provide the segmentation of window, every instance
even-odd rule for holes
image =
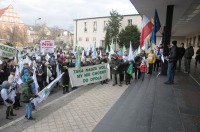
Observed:
[[[87,32],[87,22],[84,22],[84,32]]]
[[[90,41],[89,40],[88,36],[87,38],[86,36],[86,42]]]
[[[18,22],[18,19],[15,19],[15,22]]]
[[[82,41],[82,39],[83,38],[79,37],[79,41]]]
[[[97,21],[94,21],[93,28],[94,33],[96,30],[97,32]]]
[[[14,19],[10,18],[10,22],[13,22],[13,20]]]
[[[128,19],[128,26],[132,25],[132,19]]]
[[[107,29],[107,24],[105,20],[104,23],[103,31],[106,31]]]

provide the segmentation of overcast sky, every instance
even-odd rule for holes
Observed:
[[[113,9],[118,11],[120,15],[132,14],[136,14],[137,12],[134,7],[130,1],[131,0],[0,0],[0,8],[2,8],[6,7],[10,4],[14,6],[15,11],[18,12],[18,13],[22,20],[25,24],[34,25],[36,19],[39,18],[43,18],[39,21],[36,22],[41,24],[45,23],[49,26],[58,26],[65,29],[72,30],[73,28],[73,20],[76,19],[94,17],[109,16],[110,11]]]

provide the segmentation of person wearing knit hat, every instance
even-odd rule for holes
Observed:
[[[31,77],[28,69],[24,69],[24,75],[22,76],[22,80],[23,82],[27,82],[27,80]]]
[[[22,84],[21,88],[22,90],[21,97],[20,97],[22,102],[24,102],[26,106],[26,111],[25,118],[27,118],[29,120],[34,120],[34,118],[32,116],[32,111],[31,98],[35,98],[39,96],[37,95],[35,95],[32,90],[32,83],[35,81],[31,78],[28,78],[27,81],[28,82],[24,82],[26,83]]]
[[[11,100],[11,96],[12,88],[10,91],[9,87],[10,88],[12,84],[10,82],[6,81],[5,80],[2,84],[1,97],[3,98],[4,102],[7,107],[6,114],[6,119],[13,119],[9,116],[16,116],[16,114],[13,114],[13,107],[12,109],[13,101]]]

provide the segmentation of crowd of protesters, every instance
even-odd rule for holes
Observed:
[[[7,107],[6,114],[6,119],[11,119],[10,115],[11,116],[17,116],[13,113],[13,109],[17,110],[22,106],[20,102],[24,102],[26,105],[26,113],[25,117],[30,120],[32,119],[31,111],[34,106],[30,102],[31,98],[37,97],[35,90],[34,82],[32,78],[35,69],[38,85],[39,83],[39,92],[43,89],[57,77],[57,65],[63,74],[64,73],[60,86],[61,85],[63,90],[63,94],[70,92],[70,80],[68,70],[68,68],[76,67],[76,53],[65,52],[60,49],[58,49],[56,53],[49,54],[35,53],[31,55],[29,53],[22,51],[23,59],[29,58],[31,61],[31,63],[24,63],[23,68],[20,72],[20,76],[23,83],[22,85],[14,85],[14,80],[16,68],[18,66],[14,60],[15,59],[1,59],[2,63],[0,65],[0,83],[2,86],[1,95]],[[114,87],[115,85],[122,86],[123,84],[128,85],[131,83],[131,80],[138,79],[145,80],[145,73],[152,75],[153,71],[158,72],[161,66],[162,62],[163,46],[159,45],[155,50],[151,50],[148,54],[143,50],[131,59],[126,51],[122,54],[120,54],[116,50],[114,54],[110,55],[102,50],[98,50],[95,57],[92,56],[92,51],[90,51],[88,55],[85,51],[84,56],[81,59],[81,67],[109,63],[110,65],[112,84]],[[190,44],[186,50],[185,50],[183,42],[180,47],[178,47],[173,43],[176,48],[169,47],[171,55],[173,51],[176,52],[176,56],[173,52],[174,58],[173,62],[169,55],[170,64],[172,62],[174,66],[178,65],[179,72],[181,68],[181,61],[184,56],[185,60],[185,72],[188,73],[190,72],[190,67],[191,59],[194,54],[194,50]],[[200,64],[200,48],[196,53],[195,67],[198,61]],[[8,95],[13,89],[16,94],[15,98],[11,99]],[[108,80],[104,80],[99,83],[103,84],[107,84]],[[173,83],[170,79],[166,84]]]

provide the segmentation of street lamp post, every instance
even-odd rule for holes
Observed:
[[[37,43],[35,41],[36,30],[34,30],[33,43]],[[36,28],[36,24],[37,20],[41,20],[41,18],[39,18],[35,20],[35,25],[34,25]]]

